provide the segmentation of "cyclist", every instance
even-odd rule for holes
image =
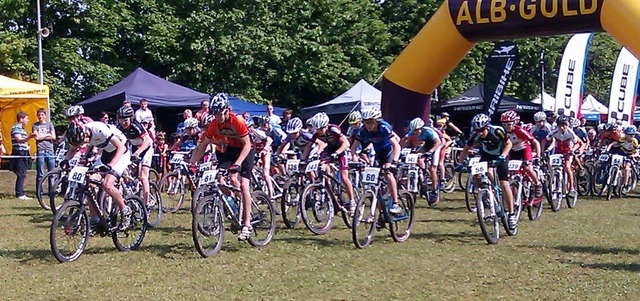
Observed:
[[[270,151],[277,149],[280,145],[287,135],[284,132],[279,125],[274,125],[270,120],[272,119],[266,115],[253,116],[256,127],[264,132],[268,136],[273,140],[270,147]]]
[[[438,120],[433,128],[434,128],[441,138],[441,144],[440,150],[438,167],[440,174],[439,188],[442,189],[445,187],[446,176],[444,164],[446,154],[449,149],[452,145],[453,141],[449,135],[444,131],[444,125],[446,124]]]
[[[278,148],[276,152],[277,156],[281,154],[289,149],[294,150],[299,157],[307,145],[311,140],[313,135],[307,131],[303,130],[303,124],[301,118],[295,117],[287,122],[285,129],[287,134],[287,138],[283,142]],[[311,155],[317,152],[317,147],[311,150]],[[315,144],[321,145],[325,144],[321,141],[317,140]]]
[[[181,151],[190,151],[194,149],[198,143],[200,136],[197,130],[199,122],[196,118],[191,117],[184,121],[184,127],[185,125],[184,131],[180,137],[176,141],[172,147]]]
[[[497,161],[496,168],[498,179],[509,214],[508,221],[509,228],[513,230],[517,229],[517,221],[513,205],[513,196],[510,188],[508,176],[508,164],[506,160],[512,146],[511,142],[503,128],[489,124],[490,118],[485,114],[478,114],[472,120],[471,125],[474,130],[459,156],[458,162],[464,162],[470,149],[477,146],[480,153],[480,161]],[[457,164],[456,169],[459,170],[462,168],[461,164]],[[493,173],[489,171],[488,175],[492,177]],[[495,181],[495,179],[490,180]]]
[[[570,198],[576,196],[576,191],[574,183],[573,172],[571,172],[571,165],[574,152],[580,145],[576,143],[578,138],[568,124],[569,123],[568,116],[561,115],[556,120],[557,124],[557,128],[552,131],[546,138],[549,141],[553,141],[556,145],[554,150],[554,154],[564,154],[564,168],[566,172],[570,189],[569,194]]]
[[[551,125],[546,122],[547,116],[544,112],[541,111],[534,114],[534,121],[535,123],[530,132],[533,136],[538,142],[541,148],[541,149],[545,149],[549,148],[549,142],[545,139],[551,132]]]
[[[190,163],[194,164],[200,160],[203,156],[206,148],[211,142],[224,147],[217,151],[218,165],[221,168],[227,168],[232,174],[231,179],[232,185],[240,187],[243,213],[242,220],[243,226],[237,240],[247,240],[253,231],[250,218],[251,210],[251,192],[249,187],[254,160],[255,153],[252,147],[246,124],[242,117],[230,112],[229,101],[227,95],[223,93],[218,93],[210,99],[209,112],[216,117],[208,126],[203,138],[197,145],[190,159]],[[240,173],[240,179],[236,176]]]
[[[415,118],[409,122],[409,131],[403,139],[403,143],[405,147],[418,148],[417,152],[425,154],[426,158],[430,159],[428,169],[431,176],[432,188],[431,195],[427,198],[430,202],[429,205],[434,206],[438,204],[439,200],[437,182],[438,184],[438,175],[436,167],[438,166],[439,160],[439,150],[442,144],[442,140],[437,131],[431,127],[427,127],[421,118]],[[423,170],[427,168],[424,158],[419,158],[418,163],[419,167]],[[422,194],[426,196],[426,184],[422,187],[423,189]]]
[[[350,113],[348,117],[348,121],[350,125],[347,131],[346,135],[352,145],[357,138],[357,136],[363,128],[362,117],[361,112],[356,110]],[[363,149],[362,145],[359,145],[356,149],[360,156],[360,159],[364,161],[368,165],[370,165],[370,158],[372,158],[374,154],[372,145],[370,144]]]
[[[532,151],[532,144],[535,149],[536,156],[540,157],[540,145],[536,139],[531,134],[516,123],[520,118],[515,111],[510,110],[505,112],[501,115],[501,121],[504,129],[512,144],[509,156],[509,160],[519,160],[523,161],[525,175],[526,174],[533,180],[533,184],[535,188],[535,199],[534,203],[538,203],[542,195],[542,185],[533,169],[531,162],[533,158]]]
[[[385,169],[394,168],[400,155],[400,148],[399,139],[387,122],[382,119],[382,114],[380,109],[375,108],[362,111],[362,118],[365,126],[359,132],[356,136],[354,142],[351,146],[351,151],[353,155],[353,160],[357,162],[356,149],[360,144],[367,145],[372,144],[376,153],[375,158],[381,167]],[[392,199],[393,204],[389,212],[392,214],[398,214],[402,212],[402,208],[398,204],[398,195],[397,182],[394,173],[389,170],[384,172]]]
[[[599,140],[597,138],[597,133],[595,129],[592,128],[588,130],[589,147],[595,150],[597,148]]]
[[[270,126],[270,118],[265,115],[261,115],[254,118],[259,128],[251,128],[249,129],[251,141],[254,147],[256,155],[261,160],[262,166],[262,171],[266,186],[269,199],[271,199],[273,191],[272,179],[270,170],[271,164],[271,146],[274,140],[263,130]]]
[[[631,157],[636,155],[639,145],[638,140],[634,137],[637,133],[635,126],[627,126],[624,130],[624,137],[622,137],[617,141],[610,144],[609,147],[615,146],[619,148],[619,154],[620,154],[626,157]],[[627,186],[629,182],[629,175],[630,163],[628,160],[624,160],[623,177],[624,181],[622,185]]]
[[[443,133],[444,132],[449,128],[455,132],[456,132],[456,135],[464,136],[464,133],[456,126],[450,121],[450,114],[446,112],[444,112],[440,114],[441,118],[437,121],[444,123],[443,129]]]
[[[154,152],[152,145],[153,141],[145,127],[135,119],[135,112],[132,107],[124,106],[119,109],[118,110],[116,115],[118,123],[118,128],[125,136],[131,144],[131,161],[138,166],[138,178],[142,181],[143,198],[144,204],[147,204],[149,196],[149,172]]]
[[[342,134],[341,130],[337,125],[329,124],[329,117],[325,112],[319,112],[309,120],[315,131],[309,143],[305,147],[301,158],[305,161],[308,158],[313,145],[317,140],[322,141],[325,145],[320,145],[318,149],[320,153],[321,158],[329,157],[333,160],[339,162],[340,178],[346,190],[349,201],[343,206],[348,210],[350,215],[353,215],[356,205],[354,198],[353,186],[349,178],[345,152],[349,149],[350,144],[346,136]],[[327,170],[328,166],[323,163],[322,168]]]
[[[99,148],[100,152],[100,157],[94,163],[94,167],[100,171],[106,172],[102,182],[102,188],[115,202],[121,211],[121,223],[118,229],[123,230],[129,228],[132,213],[132,209],[125,205],[123,197],[120,191],[115,185],[119,178],[126,169],[130,163],[130,153],[125,145],[126,138],[117,128],[109,126],[101,122],[90,122],[83,125],[73,122],[68,125],[66,135],[66,139],[70,147],[65,158],[60,164],[61,168],[69,169],[69,161],[77,152],[79,147],[87,143],[89,147],[85,150],[85,154],[89,153],[93,147]],[[95,222],[96,217],[92,211],[92,220]],[[99,178],[98,174],[91,177]]]

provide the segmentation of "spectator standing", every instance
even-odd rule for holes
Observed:
[[[32,124],[32,131],[35,135],[36,145],[36,191],[37,195],[42,195],[42,187],[37,184],[40,183],[40,179],[44,176],[45,164],[47,171],[51,171],[55,166],[55,161],[54,146],[53,142],[56,138],[55,130],[53,124],[47,120],[46,110],[40,107],[37,111],[37,115],[38,121]],[[50,188],[54,186],[53,177],[49,177],[48,187]]]
[[[122,106],[132,107],[131,102],[128,100],[124,100],[122,104]]]
[[[27,114],[23,112],[17,112],[17,122],[11,127],[12,152],[12,156],[19,156],[12,159],[12,166],[11,170],[16,174],[15,193],[16,197],[21,200],[30,200],[31,198],[25,195],[24,188],[24,183],[30,155],[27,141],[35,137],[36,133],[27,134],[25,127],[29,123],[29,118]]]
[[[201,107],[199,111],[196,112],[195,117],[196,119],[200,120],[200,117],[204,114],[208,114],[209,110],[208,108],[209,104],[209,102],[207,99],[203,99],[201,103]]]
[[[109,124],[109,117],[108,113],[103,111],[99,115],[99,121],[100,121],[106,124]]]
[[[6,149],[3,143],[4,143],[2,133],[0,130],[0,156],[2,156],[6,153]],[[0,129],[2,124],[0,121]],[[1,161],[1,157],[0,159]]]
[[[274,111],[272,104],[268,104],[266,108],[267,110],[267,116],[269,117],[271,125],[273,126],[277,126],[279,127],[282,122],[281,118],[273,113]]]
[[[144,98],[140,100],[140,107],[135,113],[135,120],[139,122],[141,124],[144,119],[148,120],[152,120],[151,125],[152,132],[153,131],[155,131],[155,126],[154,119],[153,115],[151,111],[148,107],[148,101]]]
[[[184,121],[178,124],[176,131],[177,134],[181,135],[184,131],[185,130]],[[186,109],[182,114],[185,121],[186,120],[192,117],[192,111],[190,109]]]

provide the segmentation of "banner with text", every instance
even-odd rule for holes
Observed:
[[[511,75],[511,72],[517,61],[518,51],[517,45],[513,41],[496,42],[493,49],[489,54],[486,60],[484,72],[483,96],[484,100],[484,112],[491,118],[500,105],[506,86]]]
[[[584,74],[588,45],[592,35],[591,33],[573,35],[565,49],[560,66],[556,91],[556,97],[555,112],[559,115],[564,115],[578,118],[580,114],[580,109],[582,102],[582,93]]]
[[[626,48],[622,48],[619,54],[613,75],[609,104],[608,118],[608,122],[617,122],[625,126],[633,124],[634,111],[636,102],[636,95],[638,75],[639,60],[630,52]]]

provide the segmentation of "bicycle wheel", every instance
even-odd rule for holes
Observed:
[[[283,193],[280,204],[281,208],[281,212],[282,218],[284,223],[287,228],[293,228],[297,225],[300,220],[300,211],[299,206],[301,195],[301,188],[297,182],[297,178],[292,178],[287,181],[283,187]]]
[[[352,224],[353,218],[346,209],[347,208],[343,206],[343,211],[342,209],[340,213],[344,223],[347,228],[352,228]],[[343,203],[341,204],[347,204],[349,201],[348,195],[346,191],[346,189],[342,183],[340,183],[340,187],[338,191],[340,192],[338,196],[338,201]],[[353,189],[353,193],[354,201],[359,199],[359,194],[356,189]]]
[[[477,197],[477,189],[473,183],[473,177],[471,174],[467,174],[466,181],[466,183],[463,189],[465,192],[465,203],[468,211],[471,212],[476,212],[477,208],[476,210],[475,200]]]
[[[607,187],[606,200],[608,201],[611,199],[612,195],[617,189],[618,168],[615,166],[611,166],[610,169],[608,183]]]
[[[593,188],[594,196],[601,197],[606,189],[607,187],[608,170],[602,164],[598,163],[593,174],[592,186]]]
[[[456,173],[452,164],[445,164],[445,187],[443,190],[444,192],[449,193],[453,192],[455,189],[455,179]]]
[[[158,172],[155,168],[150,168],[149,171],[149,179],[150,183],[154,183],[158,185],[159,185],[161,178]]]
[[[82,208],[79,202],[75,201],[70,201],[61,205],[55,215],[50,228],[50,247],[55,258],[60,262],[67,262],[75,260],[81,255],[86,246],[90,230],[89,225],[89,219],[88,212]]]
[[[267,194],[261,191],[255,191],[252,193],[251,210],[250,220],[253,230],[253,234],[249,237],[248,242],[253,246],[264,246],[270,242],[275,232],[275,209]]]
[[[173,213],[177,211],[182,204],[184,200],[185,194],[185,187],[184,183],[179,174],[177,170],[166,174],[162,177],[159,187],[162,201],[162,208],[164,212],[168,212]]]
[[[118,228],[121,222],[120,210],[114,209],[110,216],[112,232],[111,233],[114,244],[117,249],[121,251],[135,250],[140,246],[145,236],[147,227],[147,214],[142,199],[136,195],[126,195],[124,198],[125,206],[128,206],[132,211],[130,226],[123,231],[119,230]]]
[[[563,190],[562,186],[563,184],[561,180],[558,171],[554,170],[551,178],[549,191],[550,199],[549,199],[552,211],[556,212],[560,210],[561,204],[560,196]]]
[[[396,242],[402,242],[408,239],[410,232],[413,220],[414,210],[414,202],[413,195],[407,191],[398,191],[398,203],[403,210],[401,214],[390,215],[391,219],[389,222],[389,226],[390,232],[392,239]]]
[[[520,217],[521,217],[524,193],[523,192],[523,186],[521,182],[521,178],[518,182],[512,180],[510,183],[511,191],[512,191],[513,203],[514,212],[516,215],[516,220],[518,220],[519,222]]]
[[[67,180],[66,175],[62,177],[62,169],[56,168],[46,174],[40,179],[40,183],[38,187],[42,187],[42,193],[37,193],[38,201],[41,207],[47,210],[51,210],[54,215],[64,201],[64,196],[66,192],[67,184]],[[48,184],[52,181],[51,185]]]
[[[578,195],[583,196],[589,195],[590,194],[591,184],[591,176],[587,168],[580,168],[580,169],[575,171],[574,174],[574,178],[576,182],[577,189]],[[568,206],[572,209],[574,207]]]
[[[498,242],[499,238],[499,218],[496,211],[495,205],[496,203],[495,198],[489,190],[485,189],[482,189],[478,191],[476,199],[477,216],[482,233],[487,243],[494,244]]]
[[[334,210],[333,202],[332,202],[327,190],[319,184],[311,184],[304,190],[301,201],[301,217],[306,227],[313,233],[319,235],[325,234],[330,229],[332,225]]]
[[[535,193],[535,189],[532,184],[530,186],[528,196],[527,195],[528,200],[527,204],[528,204],[527,208],[527,212],[528,218],[532,221],[537,220],[540,216],[542,212],[543,207],[543,203],[541,198],[536,198]]]
[[[356,247],[360,249],[367,247],[371,243],[376,223],[377,223],[379,213],[376,207],[377,201],[374,195],[371,191],[365,191],[359,200],[355,212],[352,224],[352,239]]]
[[[466,186],[466,179],[467,177],[465,173],[457,173],[458,185],[460,189],[461,190],[465,190]]]
[[[212,256],[218,253],[221,248],[224,236],[223,209],[219,200],[213,195],[201,197],[198,202],[192,216],[192,235],[195,247],[199,254],[204,258]]]
[[[146,207],[147,211],[147,222],[149,227],[156,227],[161,219],[162,213],[163,212],[162,207],[162,201],[160,192],[158,187],[156,183],[150,181],[149,192],[149,196]]]

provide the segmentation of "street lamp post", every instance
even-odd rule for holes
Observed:
[[[41,12],[40,5],[40,0],[36,0],[37,4],[37,27],[38,49],[38,57],[39,79],[39,84],[43,85],[43,67],[42,46],[42,40],[43,36],[42,32],[43,32],[41,25],[41,17],[40,10]]]

